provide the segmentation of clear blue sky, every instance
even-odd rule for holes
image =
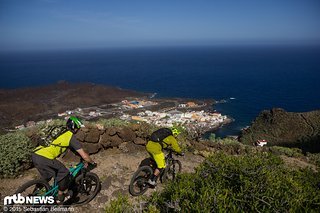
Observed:
[[[167,45],[201,45],[224,44],[261,43],[320,43],[320,0],[125,0],[0,0],[0,50],[36,49],[79,48]]]

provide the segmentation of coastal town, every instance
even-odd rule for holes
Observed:
[[[173,110],[168,112],[155,112],[147,110],[139,113],[135,116],[131,116],[127,114],[122,115],[120,118],[124,120],[129,120],[140,121],[159,126],[171,127],[175,125],[190,126],[190,125],[197,128],[211,128],[213,129],[219,126],[227,120],[227,116],[224,116],[219,113],[215,113],[205,112],[203,110],[199,111],[182,112],[177,110]]]
[[[118,118],[125,121],[132,122],[144,122],[158,126],[169,127],[176,125],[180,125],[190,129],[196,129],[202,132],[218,128],[224,124],[231,122],[231,119],[226,116],[212,110],[212,103],[201,101],[173,100],[155,100],[135,99],[129,100],[125,99],[118,103],[108,104],[97,107],[78,108],[61,112],[56,115],[56,118],[63,118],[65,119],[72,115],[76,115],[88,121],[91,120],[96,120],[100,118]],[[25,124],[19,125],[14,128],[21,129],[31,127],[35,125],[47,122],[47,123],[51,122],[54,118],[50,118],[45,121],[29,121]]]

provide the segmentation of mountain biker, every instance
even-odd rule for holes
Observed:
[[[174,128],[169,129],[165,128],[171,131],[171,134],[164,138],[161,142],[161,143],[150,140],[148,142],[146,146],[146,148],[148,152],[155,161],[157,165],[157,168],[156,168],[148,181],[149,185],[155,186],[159,175],[166,166],[165,157],[163,150],[170,147],[172,150],[181,155],[184,155],[181,150],[175,137],[176,137],[180,134],[179,130],[173,127]]]
[[[67,131],[54,140],[49,146],[38,146],[34,151],[32,155],[32,161],[42,177],[44,179],[49,182],[52,177],[56,177],[58,185],[58,194],[56,202],[60,204],[69,199],[73,195],[68,190],[71,177],[67,168],[59,161],[56,158],[66,151],[67,148],[72,148],[86,161],[84,166],[88,166],[88,163],[95,164],[91,157],[83,150],[79,141],[77,140],[75,135],[81,127],[85,127],[78,117],[71,116],[66,123]]]

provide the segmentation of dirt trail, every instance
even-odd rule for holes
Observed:
[[[128,188],[131,177],[136,170],[139,164],[144,158],[148,157],[148,154],[144,151],[138,151],[134,153],[124,153],[117,149],[113,149],[109,150],[104,150],[104,151],[92,156],[94,160],[98,163],[98,167],[93,170],[100,178],[102,186],[100,192],[93,201],[84,206],[74,208],[75,212],[104,212],[104,208],[108,205],[111,200],[115,198],[120,194],[129,196],[132,201],[138,205],[140,201],[138,197],[133,197],[129,195]],[[16,179],[0,179],[0,192],[3,197],[14,193],[15,190],[22,184],[30,180],[37,178],[38,176],[36,169],[31,169],[23,174],[22,176]],[[182,172],[193,172],[195,167],[199,165],[203,161],[203,157],[189,153],[188,152],[185,156],[177,158],[182,162]],[[161,183],[156,188],[148,191],[146,195],[150,194],[154,191],[161,190]]]
[[[74,207],[74,212],[104,212],[105,207],[109,204],[111,200],[116,198],[120,195],[128,195],[130,200],[139,208],[139,204],[143,204],[141,197],[133,197],[129,194],[128,189],[131,177],[136,170],[141,161],[149,155],[143,150],[128,153],[124,153],[115,147],[114,149],[109,149],[92,156],[94,160],[98,163],[98,167],[92,171],[99,176],[102,185],[100,193],[88,204],[80,207]],[[38,178],[38,173],[36,169],[30,169],[18,178],[14,179],[0,179],[0,184],[1,202],[3,201],[3,197],[14,193],[17,188],[27,181]],[[188,153],[183,157],[175,157],[182,162],[182,172],[190,173],[194,171],[194,168],[198,166],[204,159],[203,157],[189,153]],[[282,158],[286,164],[291,168],[301,168],[310,167],[315,170],[314,165],[313,165],[299,159],[282,156]],[[160,184],[154,189],[149,189],[145,195],[148,196],[153,192],[162,189],[164,185]],[[70,165],[70,162],[65,164]],[[77,163],[73,163],[74,166]]]

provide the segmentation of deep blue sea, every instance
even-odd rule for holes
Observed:
[[[29,86],[37,86],[55,83],[60,80],[66,80],[70,82],[92,82],[145,92],[157,93],[159,97],[178,97],[219,99],[226,99],[228,103],[216,105],[215,109],[234,118],[235,122],[218,130],[217,134],[221,136],[238,133],[240,129],[248,125],[262,110],[280,107],[288,111],[300,112],[320,109],[320,47],[256,47],[171,47],[114,49],[102,50],[89,50],[26,52],[0,54],[0,88],[17,88]]]

